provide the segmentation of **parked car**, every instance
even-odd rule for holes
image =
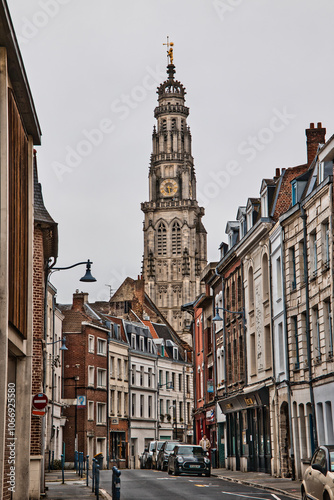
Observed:
[[[146,468],[147,469],[152,468],[152,459],[154,447],[156,442],[152,441],[153,442],[150,442],[148,447],[145,448],[141,456],[140,457],[140,468],[142,469]]]
[[[157,469],[157,462],[158,454],[164,442],[165,441],[154,441],[152,457],[152,467],[153,469]]]
[[[176,445],[181,444],[177,441],[165,441],[162,445],[158,454],[157,463],[157,469],[160,470],[167,470],[168,459],[169,455],[173,450]]]
[[[203,450],[201,446],[195,445],[177,445],[169,456],[168,459],[168,464],[167,468],[168,474],[173,474],[176,476],[182,473],[202,475],[203,474],[209,478],[211,474],[211,463],[207,453]]]
[[[334,445],[323,445],[317,448],[311,460],[310,466],[305,471],[301,488],[302,500],[334,500]]]

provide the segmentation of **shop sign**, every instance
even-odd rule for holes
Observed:
[[[207,391],[208,393],[212,393],[214,392],[213,383],[213,379],[208,379],[207,382]]]
[[[214,423],[215,419],[215,411],[213,408],[212,410],[208,410],[206,413],[206,419],[207,423]]]
[[[247,406],[253,406],[255,404],[254,400],[250,397],[248,398],[244,398],[244,400]]]

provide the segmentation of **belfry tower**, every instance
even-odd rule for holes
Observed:
[[[167,42],[169,61],[167,68],[168,79],[158,87],[158,105],[153,112],[157,122],[153,130],[153,148],[149,171],[149,201],[141,204],[141,208],[145,215],[144,224],[144,238],[143,275],[147,293],[165,316],[167,320],[180,335],[184,331],[189,315],[180,311],[181,305],[193,301],[201,293],[200,274],[207,263],[207,234],[202,222],[204,208],[198,206],[196,198],[196,179],[191,147],[191,134],[187,122],[189,108],[185,106],[185,87],[175,79],[175,67],[173,63],[173,44]]]

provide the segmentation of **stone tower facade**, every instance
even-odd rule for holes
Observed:
[[[168,79],[157,88],[158,104],[154,112],[157,122],[153,130],[153,148],[149,171],[149,201],[141,204],[141,208],[144,213],[144,241],[143,274],[146,292],[165,316],[167,320],[178,333],[182,334],[189,321],[189,315],[181,311],[181,305],[192,301],[201,293],[200,275],[207,262],[207,234],[202,222],[204,208],[198,206],[196,198],[196,179],[191,147],[191,135],[187,120],[189,108],[185,106],[185,89],[181,83],[174,78],[175,67],[172,63],[167,68]]]

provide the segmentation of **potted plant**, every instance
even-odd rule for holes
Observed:
[[[169,423],[171,420],[171,415],[170,414],[166,414],[166,417]]]
[[[164,414],[160,414],[160,418],[161,422],[164,422],[164,419],[165,415]]]

